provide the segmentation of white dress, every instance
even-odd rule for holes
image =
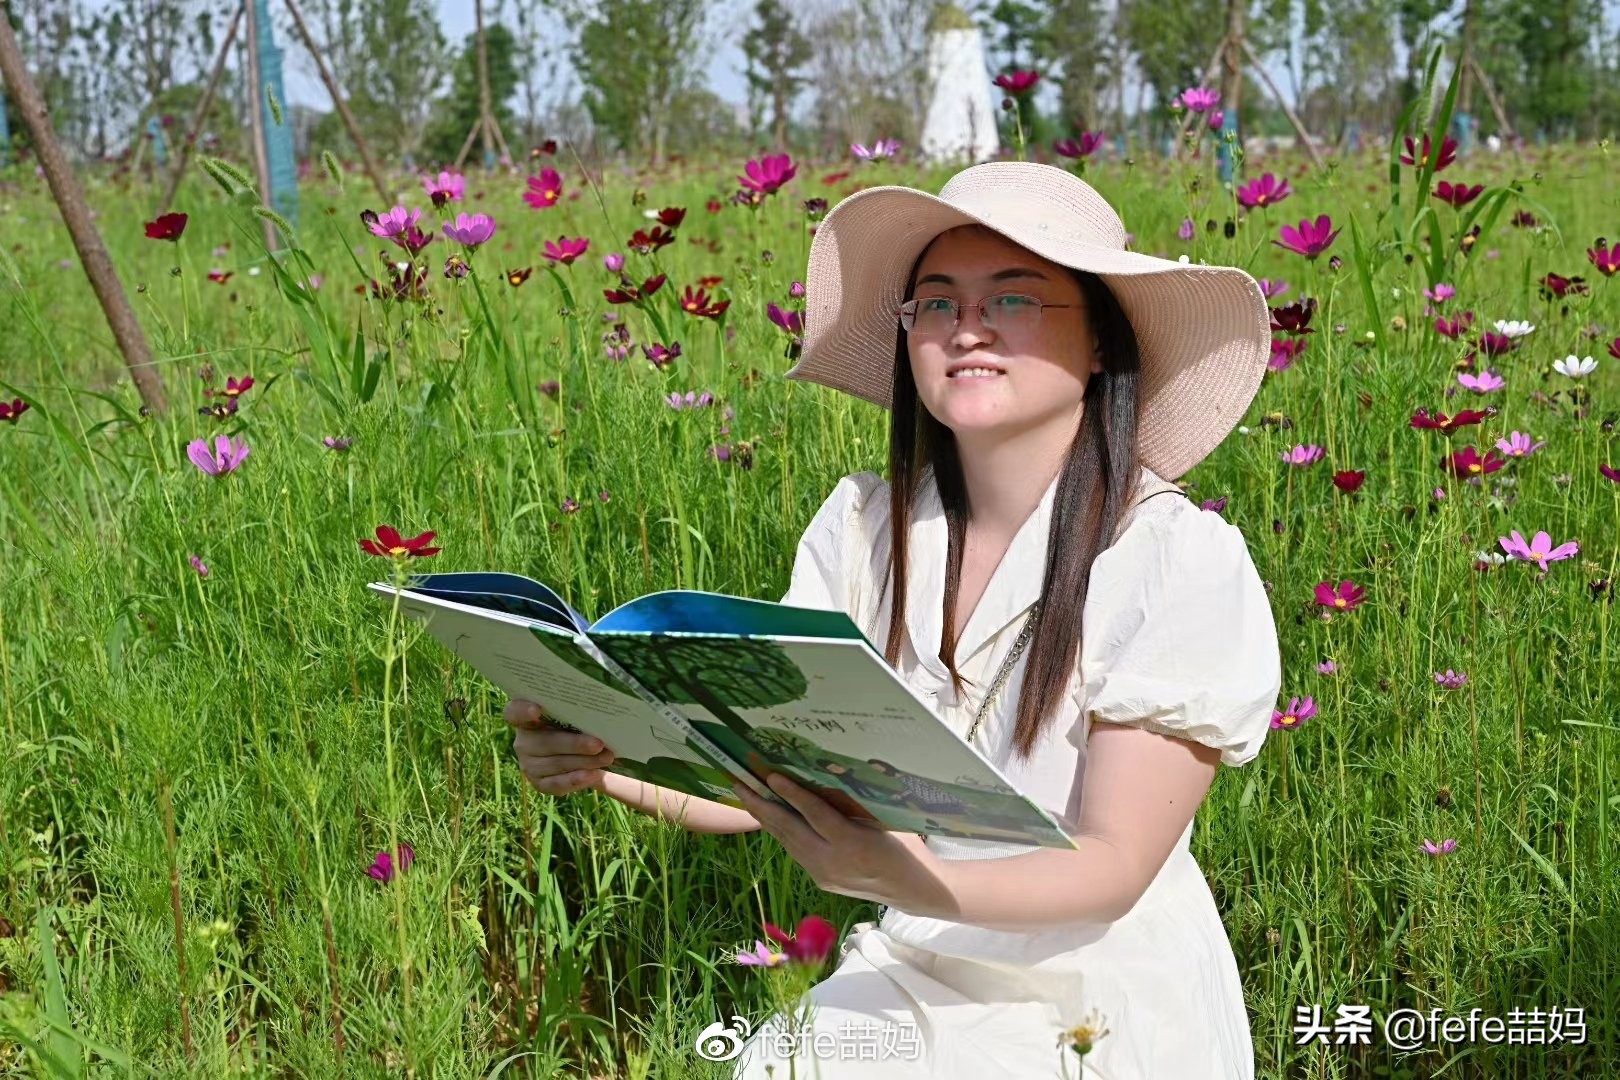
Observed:
[[[757,1026],[736,1059],[736,1080],[785,1080],[795,1045],[797,1077],[991,1080],[997,1077],[1084,1077],[1090,1080],[1249,1080],[1254,1052],[1235,958],[1207,883],[1189,850],[1190,824],[1142,897],[1126,915],[1110,923],[1074,923],[1029,933],[995,930],[884,909],[880,921],[856,924],[836,954],[836,968],[811,989],[809,1023],[787,1025],[778,1014]],[[1280,657],[1270,602],[1239,530],[1145,468],[1134,511],[1091,568],[1078,660],[1065,707],[1026,762],[1014,756],[1010,742],[1027,651],[973,741],[1016,784],[1071,828],[1079,818],[1086,743],[1092,719],[1143,727],[1219,748],[1224,765],[1243,765],[1259,753],[1281,685]],[[910,582],[899,672],[964,737],[986,688],[1040,595],[1055,481],[1012,541],[961,635],[956,664],[971,686],[959,701],[939,656],[948,529],[931,472],[925,470],[909,536]],[[785,604],[847,611],[880,650],[889,630],[888,596],[878,603],[889,551],[889,486],[874,472],[843,477],[802,535]],[[981,859],[1027,853],[1030,847],[934,836],[928,846],[943,859]],[[1096,1010],[1108,1030],[1083,1060],[1058,1046],[1058,1035]],[[864,1045],[886,1039],[879,1054]]]

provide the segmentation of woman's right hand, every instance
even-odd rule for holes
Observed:
[[[544,794],[559,796],[589,789],[604,791],[605,774],[602,767],[615,760],[612,751],[603,747],[595,737],[558,728],[545,721],[539,704],[523,699],[511,699],[503,711],[504,720],[515,730],[514,748],[521,771],[535,789]]]

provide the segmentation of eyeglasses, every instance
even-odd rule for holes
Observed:
[[[1077,305],[1045,303],[1035,296],[1020,294],[1001,294],[981,299],[976,305],[982,325],[1004,334],[1017,334],[1030,331],[1039,325],[1043,308],[1069,308]],[[949,297],[927,297],[907,301],[898,308],[899,323],[905,331],[925,337],[943,337],[953,332],[959,324],[962,305]]]

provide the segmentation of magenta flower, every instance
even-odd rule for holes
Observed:
[[[1554,547],[1548,532],[1538,531],[1527,544],[1519,530],[1513,530],[1509,537],[1499,537],[1499,544],[1509,556],[1525,561],[1536,562],[1544,573],[1548,570],[1547,562],[1568,559],[1579,552],[1578,542],[1570,541]]]
[[[1482,194],[1485,187],[1481,184],[1469,185],[1462,183],[1453,184],[1447,181],[1439,181],[1432,193],[1433,197],[1454,207],[1460,209]]]
[[[1220,132],[1224,124],[1224,110],[1217,109],[1210,112],[1207,119],[1208,125],[1212,132]]]
[[[548,208],[556,204],[561,197],[562,179],[558,171],[546,166],[539,177],[529,177],[526,182],[528,190],[522,196],[525,203],[536,209]]]
[[[1336,673],[1338,668],[1334,660],[1329,659],[1316,665],[1316,669],[1320,674],[1329,675]]]
[[[325,446],[330,450],[340,453],[348,451],[352,445],[353,437],[346,436],[338,437],[326,436],[323,441]]]
[[[737,177],[743,188],[762,196],[772,195],[796,175],[796,167],[789,154],[768,155],[758,160],[750,160],[745,164],[745,175]]]
[[[1517,342],[1511,337],[1491,331],[1483,331],[1478,342],[1479,348],[1488,356],[1500,356],[1517,349]]]
[[[1315,585],[1314,594],[1317,605],[1337,611],[1350,611],[1356,609],[1364,600],[1366,590],[1347,579],[1340,582],[1336,587],[1328,582],[1322,582]]]
[[[624,256],[620,253],[615,252],[604,255],[603,264],[608,271],[616,274],[621,272],[623,268],[625,260]]]
[[[1422,146],[1421,153],[1417,152],[1415,142],[1411,136],[1404,137],[1405,152],[1400,156],[1400,163],[1414,165],[1420,168],[1428,162],[1432,149],[1431,137],[1426,132],[1422,137]],[[1435,173],[1441,171],[1454,161],[1458,144],[1456,139],[1448,135],[1443,138],[1434,169]]]
[[[1298,445],[1282,453],[1280,459],[1285,462],[1295,465],[1308,465],[1320,460],[1324,455],[1325,451],[1321,446],[1308,444]]]
[[[1316,716],[1318,710],[1311,696],[1306,696],[1302,698],[1296,697],[1291,698],[1288,707],[1282,710],[1274,709],[1270,724],[1272,729],[1293,729]]]
[[[1262,208],[1276,204],[1292,193],[1286,179],[1279,180],[1269,172],[1239,188],[1237,196],[1241,205],[1250,209],[1258,207]]]
[[[1263,296],[1269,301],[1287,292],[1291,285],[1279,279],[1260,278],[1258,282],[1261,288]]]
[[[1040,78],[1039,72],[1034,70],[1015,70],[997,75],[993,81],[996,86],[1019,98],[1030,92],[1038,82]]]
[[[1069,138],[1053,142],[1053,151],[1061,156],[1075,159],[1088,158],[1105,142],[1105,131],[1082,131],[1077,138]]]
[[[785,310],[772,302],[767,303],[767,314],[770,321],[789,334],[798,335],[803,333],[802,316],[800,312],[792,310]]]
[[[422,176],[422,183],[436,210],[442,207],[447,201],[464,201],[465,181],[463,175],[452,171],[442,171],[435,177]]]
[[[1425,288],[1422,293],[1426,298],[1436,303],[1442,303],[1455,295],[1455,287],[1445,283],[1437,283],[1433,289]]]
[[[215,437],[213,450],[206,439],[196,439],[187,445],[188,456],[194,465],[208,475],[218,477],[234,471],[244,462],[250,451],[245,441],[239,443],[236,439],[221,435]]]
[[[414,851],[410,844],[402,843],[395,849],[398,857],[396,869],[396,859],[385,851],[378,852],[372,865],[365,870],[366,874],[376,880],[385,884],[391,882],[396,876],[408,870],[414,861]]]
[[[559,236],[556,242],[546,241],[543,248],[543,256],[552,262],[570,265],[588,250],[589,242],[587,238],[570,238]],[[622,255],[619,259],[622,267]]]
[[[1487,393],[1499,389],[1505,385],[1505,381],[1489,369],[1477,375],[1462,373],[1458,375],[1458,382],[1464,387],[1479,393]]]
[[[1333,229],[1330,216],[1324,214],[1318,216],[1313,224],[1310,220],[1301,220],[1297,227],[1284,225],[1279,228],[1280,240],[1271,241],[1277,245],[1312,260],[1330,247],[1340,230]]]
[[[1437,845],[1425,838],[1422,842],[1422,849],[1431,856],[1441,856],[1450,854],[1455,850],[1457,843],[1456,839],[1448,838]]]
[[[496,224],[489,216],[481,213],[473,214],[459,213],[453,223],[446,222],[442,226],[443,235],[447,238],[461,244],[470,250],[475,249],[490,240],[496,232]]]
[[[1586,254],[1596,269],[1606,277],[1610,277],[1620,271],[1620,243],[1610,247],[1604,241],[1600,241],[1592,248],[1587,249]]]
[[[1532,437],[1525,433],[1515,430],[1510,435],[1508,439],[1498,439],[1495,445],[1504,455],[1512,457],[1525,457],[1547,444],[1545,441],[1532,441]]]
[[[641,348],[648,359],[656,369],[663,370],[672,365],[681,354],[681,345],[676,342],[667,347],[659,342],[650,344],[642,344]]]
[[[1445,689],[1458,689],[1465,685],[1468,679],[1465,673],[1455,672],[1449,668],[1443,674],[1439,672],[1432,673],[1437,685]]]
[[[1218,91],[1202,87],[1194,87],[1183,90],[1177,100],[1188,109],[1195,113],[1203,113],[1213,108],[1219,103],[1220,95]]]
[[[892,157],[899,151],[901,144],[897,139],[888,138],[877,141],[869,147],[859,143],[850,143],[850,149],[853,155],[859,159],[869,161]]]
[[[788,296],[797,299],[805,297],[806,292],[805,284],[795,279],[790,285]]]
[[[189,563],[200,578],[208,578],[210,570],[201,560],[198,556],[193,554],[188,556]]]
[[[1219,513],[1223,511],[1229,500],[1225,495],[1215,499],[1203,500],[1200,505],[1201,510]]]
[[[677,392],[672,391],[665,398],[666,403],[673,409],[678,411],[709,406],[714,401],[711,392],[704,391],[700,394],[694,391],[687,391],[684,396]]]
[[[768,921],[765,925],[766,936],[781,946],[789,961],[801,964],[818,964],[826,958],[837,938],[837,930],[831,923],[816,915],[810,915],[802,918],[792,938]]]
[[[1613,482],[1620,483],[1620,469],[1615,468],[1608,465],[1600,463],[1599,468],[1600,473],[1606,478]]]
[[[1192,239],[1194,235],[1194,224],[1191,218],[1184,218],[1181,223],[1178,229],[1178,238],[1184,241],[1188,241]]]

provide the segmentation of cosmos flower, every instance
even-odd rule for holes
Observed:
[[[427,557],[437,554],[442,548],[426,546],[435,538],[436,532],[428,531],[411,538],[405,538],[392,526],[384,524],[375,528],[376,539],[362,539],[358,541],[363,550],[375,556],[396,558],[415,557]]]
[[[1318,710],[1311,696],[1305,696],[1304,698],[1296,697],[1291,698],[1287,709],[1273,709],[1270,725],[1272,729],[1293,729],[1316,716]]]
[[[1513,530],[1508,537],[1499,537],[1499,543],[1505,553],[1514,558],[1535,563],[1545,572],[1549,561],[1559,561],[1573,557],[1580,550],[1577,542],[1569,541],[1555,547],[1549,534],[1544,531],[1538,531],[1528,544],[1518,530]]]
[[[1492,371],[1487,370],[1476,375],[1465,373],[1458,374],[1458,381],[1460,385],[1477,393],[1488,393],[1499,389],[1505,385],[1505,380],[1498,376]]]
[[[496,232],[496,225],[492,218],[482,213],[473,214],[459,213],[453,223],[447,222],[442,224],[442,233],[446,238],[461,244],[471,251],[488,242]]]
[[[1219,91],[1202,87],[1191,87],[1182,91],[1176,100],[1193,113],[1203,113],[1212,109],[1219,103],[1220,97]]]
[[[1290,195],[1291,190],[1286,179],[1279,180],[1271,173],[1267,172],[1260,177],[1240,187],[1237,192],[1237,197],[1240,204],[1246,208],[1263,208],[1274,205]]]
[[[197,468],[208,475],[218,477],[226,475],[236,470],[244,462],[250,451],[246,443],[221,435],[215,437],[212,449],[206,439],[196,439],[187,445],[188,457]]]
[[[1352,611],[1361,605],[1365,596],[1365,590],[1347,578],[1335,586],[1328,582],[1321,582],[1315,586],[1314,595],[1317,605],[1336,611]]]
[[[408,870],[414,861],[414,851],[410,844],[402,842],[396,849],[397,860],[386,851],[379,851],[375,857],[373,864],[366,869],[366,874],[379,882],[386,884],[394,880],[396,876]]]
[[[1443,856],[1452,853],[1458,844],[1454,838],[1446,838],[1438,846],[1426,838],[1422,842],[1422,849],[1431,856]]]
[[[145,236],[151,239],[168,241],[177,243],[185,230],[188,220],[188,215],[178,212],[161,215],[154,220],[145,224]]]
[[[1545,441],[1533,441],[1531,435],[1515,430],[1510,435],[1508,439],[1498,439],[1495,445],[1504,455],[1512,457],[1525,457],[1542,447],[1546,445]]]
[[[560,235],[555,242],[545,241],[542,254],[545,258],[555,263],[570,265],[587,251],[590,241],[586,238],[569,238]],[[622,255],[620,261],[622,267]]]
[[[996,76],[993,84],[1018,98],[1030,93],[1041,78],[1039,72],[1034,70],[1014,70]]]
[[[1596,361],[1590,356],[1582,358],[1571,354],[1561,360],[1555,361],[1553,365],[1554,370],[1572,379],[1581,379],[1592,373],[1597,367]]]
[[[544,209],[555,205],[560,199],[562,192],[562,179],[559,172],[555,168],[545,167],[538,177],[531,176],[525,181],[528,189],[522,196],[524,202],[536,209]]]
[[[1340,230],[1333,228],[1330,216],[1322,213],[1314,221],[1302,220],[1296,226],[1282,225],[1279,230],[1280,239],[1271,241],[1276,245],[1312,260],[1329,248]]]
[[[1105,131],[1081,131],[1077,138],[1058,140],[1053,143],[1053,151],[1060,156],[1075,159],[1082,159],[1091,156],[1105,141]]]

